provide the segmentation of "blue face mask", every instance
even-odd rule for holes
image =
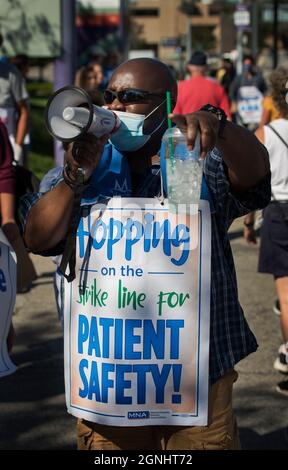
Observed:
[[[252,73],[253,69],[253,66],[250,64],[243,64],[243,72],[246,73]]]
[[[165,117],[151,134],[143,134],[144,121],[154,113],[166,100],[159,104],[151,113],[146,116],[145,115],[112,110],[120,118],[121,124],[119,128],[115,133],[111,135],[110,142],[114,145],[117,150],[122,151],[135,151],[141,148],[149,141],[151,137],[162,125],[165,119]]]

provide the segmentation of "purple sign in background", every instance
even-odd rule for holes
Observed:
[[[234,19],[234,24],[236,27],[238,31],[243,31],[247,29],[250,25],[250,16],[249,7],[246,5],[242,4],[238,4],[235,6]]]

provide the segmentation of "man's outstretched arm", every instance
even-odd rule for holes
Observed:
[[[36,252],[48,250],[58,245],[66,236],[70,225],[74,199],[74,191],[63,180],[53,189],[45,194],[34,204],[29,213],[25,227],[24,238],[25,243],[29,250]],[[102,155],[105,144],[107,140],[107,136],[98,139],[92,135],[86,134],[84,138],[78,140],[72,145],[70,145],[65,155],[65,162],[69,164],[71,178],[76,177],[76,172],[79,167],[85,168],[85,182],[89,179],[94,170],[97,166]]]
[[[186,128],[187,132],[187,141],[191,148],[194,146],[196,135],[200,129],[201,141],[202,158],[215,147],[221,152],[222,157],[228,168],[229,178],[231,185],[235,191],[243,192],[257,185],[270,171],[269,158],[267,150],[258,140],[253,133],[242,127],[228,121],[226,122],[222,138],[218,137],[219,126],[219,122],[216,116],[206,111],[200,111],[186,115],[171,115],[172,120],[181,128]]]

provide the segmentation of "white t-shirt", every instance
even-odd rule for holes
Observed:
[[[20,101],[28,99],[28,94],[26,89],[25,82],[22,77],[19,71],[14,65],[7,62],[0,62],[0,107],[5,109],[10,108],[15,108],[16,104]]]
[[[272,199],[277,200],[288,200],[288,149],[275,133],[268,127],[264,125],[264,143],[269,153],[270,164],[271,168],[271,185],[273,194]],[[288,120],[283,118],[272,121],[270,125],[279,133],[288,146]]]
[[[18,114],[16,105],[21,101],[27,101],[29,97],[24,80],[18,69],[12,64],[8,62],[0,62],[0,119],[6,126],[12,146],[14,146],[17,126]]]

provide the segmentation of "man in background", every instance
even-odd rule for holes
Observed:
[[[195,51],[192,55],[187,65],[187,70],[190,75],[190,79],[181,81],[178,84],[178,97],[176,107],[174,111],[177,114],[185,114],[198,111],[201,107],[208,103],[223,110],[229,118],[230,116],[229,103],[227,94],[225,92],[224,88],[215,81],[210,78],[205,76],[207,72],[207,55],[200,51]]]

